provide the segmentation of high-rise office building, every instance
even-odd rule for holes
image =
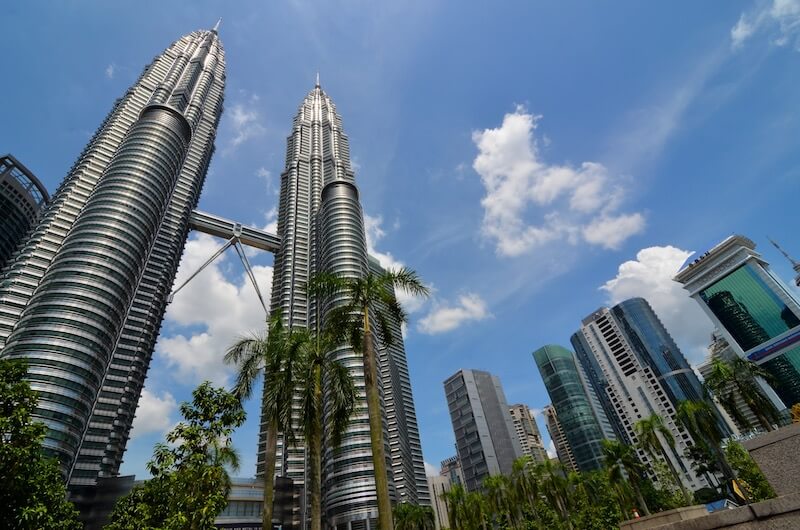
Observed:
[[[456,446],[466,488],[469,492],[479,490],[488,476],[498,474],[511,475],[513,461],[522,455],[505,396],[498,378],[485,371],[462,369],[444,382],[445,392],[456,441]]]
[[[0,285],[0,342],[3,357],[28,359],[30,385],[40,396],[35,418],[47,424],[44,448],[59,458],[71,486],[92,485],[98,478],[117,474],[169,293],[189,228],[189,214],[197,202],[213,150],[216,127],[221,113],[225,78],[224,54],[216,30],[194,32],[178,40],[146,67],[137,81],[115,104],[63,181],[29,238],[5,270]]]
[[[434,514],[434,522],[436,530],[450,527],[447,504],[442,496],[450,489],[451,485],[448,476],[440,475],[438,476],[428,476],[427,481],[431,503]]]
[[[754,412],[745,401],[735,390],[731,382],[721,392],[719,398],[725,399],[730,395],[733,399],[725,403],[719,401],[718,397],[713,398],[721,412],[732,408],[731,413],[725,413],[725,420],[734,425],[736,429],[742,432],[750,430],[759,426],[759,422]],[[705,361],[697,366],[697,370],[706,381],[712,372],[713,362],[717,360],[729,362],[736,358],[737,354],[733,348],[722,335],[718,329],[712,333],[711,342],[707,349],[709,353]]]
[[[565,435],[564,430],[559,421],[555,408],[551,405],[547,405],[543,410],[543,414],[545,418],[547,430],[554,445],[558,459],[567,471],[578,471],[577,463],[568,441]]]
[[[678,471],[684,485],[693,491],[707,485],[705,478],[697,475],[691,467],[691,461],[683,454],[693,442],[676,417],[678,402],[687,399],[695,399],[694,392],[699,390],[699,383],[693,373],[684,372],[685,360],[647,303],[640,299],[633,299],[610,310],[605,308],[596,311],[583,320],[580,332],[588,352],[598,364],[604,377],[605,391],[612,408],[606,415],[615,417],[614,425],[622,425],[622,436],[628,443],[635,444],[639,441],[635,426],[637,422],[658,413],[674,439],[674,448],[665,440],[660,440],[671,465]],[[640,449],[639,456],[644,463],[652,464],[650,456]],[[675,383],[675,388],[669,387],[670,383]]]
[[[523,455],[530,456],[535,462],[539,463],[543,462],[548,458],[539,429],[532,411],[527,405],[521,404],[515,404],[510,407],[509,411],[520,445],[521,450]]]
[[[464,485],[464,476],[458,456],[455,455],[442,461],[440,465],[440,475],[448,477],[448,480],[451,485]]]
[[[8,154],[0,158],[0,272],[4,268],[8,260],[31,228],[38,220],[43,209],[49,200],[49,196],[46,189],[33,173],[12,156]]]
[[[601,443],[603,439],[615,437],[613,432],[605,432],[602,425],[608,422],[599,403],[590,396],[590,389],[571,351],[556,345],[547,345],[535,351],[533,355],[550,398],[564,436],[569,445],[576,466],[579,471],[589,471],[601,468],[603,464],[603,457]]]
[[[323,271],[354,277],[364,276],[369,270],[378,271],[380,266],[367,256],[362,210],[350,158],[348,139],[334,104],[318,83],[300,104],[287,143],[285,167],[282,173],[278,214],[278,233],[282,243],[275,257],[271,310],[280,311],[287,326],[317,329],[323,324],[326,314],[339,300],[322,301],[307,296],[304,285],[313,274]],[[341,447],[335,449],[326,445],[323,450],[324,509],[328,524],[335,529],[362,527],[377,520],[377,504],[368,418],[365,399],[363,358],[349,347],[342,347],[329,354],[349,368],[356,382],[359,402]],[[382,386],[385,457],[389,473],[390,493],[394,500],[427,504],[429,497],[400,325],[391,322],[394,344],[388,347],[378,343],[379,378]],[[295,404],[296,444],[286,448],[279,439],[280,457],[275,473],[291,478],[301,490],[305,483],[306,457],[301,431],[300,402]],[[259,441],[258,472],[262,475],[267,423],[263,422]],[[296,518],[301,521],[307,517],[305,495],[301,494]]]
[[[800,303],[794,293],[770,270],[769,265],[755,249],[755,243],[739,234],[729,237],[683,268],[675,277],[698,303],[739,356],[762,365],[776,380],[775,391],[783,403],[775,403],[789,407],[800,401]]]

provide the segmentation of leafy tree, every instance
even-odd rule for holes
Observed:
[[[694,401],[688,400],[680,403],[677,412],[677,417],[692,437],[695,442],[711,454],[726,481],[735,478],[734,474],[722,448],[722,443],[725,438],[725,434],[720,427],[720,419],[713,406],[706,401]],[[713,475],[714,469],[707,464],[702,470]]]
[[[638,421],[634,426],[636,432],[639,439],[639,443],[644,450],[655,459],[658,454],[667,466],[675,483],[680,489],[687,505],[691,503],[691,497],[689,494],[672,462],[669,458],[665,448],[664,443],[674,450],[675,444],[675,440],[670,431],[664,423],[663,418],[659,415],[654,413],[647,418]]]
[[[770,400],[763,393],[758,386],[757,378],[763,379],[773,385],[774,377],[762,367],[746,359],[737,357],[731,361],[716,359],[712,361],[709,374],[705,381],[706,388],[717,397],[731,416],[743,425],[750,426],[750,424],[738,410],[736,403],[737,396],[741,398],[756,417],[761,427],[767,431],[774,430],[772,425],[781,422],[780,415]]]
[[[739,483],[746,492],[751,502],[758,502],[775,497],[775,492],[747,451],[737,442],[729,441],[725,449],[725,452],[731,466],[736,473],[739,479]]]
[[[330,333],[313,334],[303,328],[292,332],[289,338],[290,348],[300,350],[298,376],[298,391],[301,397],[303,416],[303,431],[308,450],[310,463],[309,486],[311,501],[311,530],[320,530],[322,523],[321,496],[321,458],[323,431],[322,420],[325,413],[327,427],[326,434],[333,447],[337,447],[346,431],[356,403],[356,391],[352,376],[347,368],[341,363],[332,359],[328,354],[341,345]],[[323,405],[323,385],[326,391],[326,401]]]
[[[401,289],[415,296],[427,296],[429,291],[415,272],[407,268],[388,270],[380,274],[368,273],[362,277],[346,277],[329,273],[319,273],[310,279],[307,290],[311,294],[324,299],[342,301],[326,315],[327,326],[346,337],[352,348],[363,355],[365,389],[370,427],[371,444],[379,518],[378,525],[381,530],[391,530],[393,525],[384,447],[375,342],[371,322],[374,318],[384,345],[389,346],[393,340],[388,318],[401,322],[407,321],[407,316],[395,297],[395,289]]]
[[[296,381],[296,375],[300,368],[300,342],[290,340],[290,332],[284,328],[280,312],[274,312],[268,322],[268,328],[266,336],[255,335],[239,339],[228,350],[225,356],[225,363],[237,365],[238,371],[237,379],[232,392],[242,401],[252,396],[254,383],[262,374],[264,378],[264,388],[262,396],[262,416],[267,422],[262,521],[263,528],[271,528],[274,503],[274,483],[278,436],[281,431],[287,442],[293,441],[292,414],[292,403]]]
[[[641,491],[641,483],[643,471],[643,467],[632,447],[615,440],[603,440],[602,445],[602,449],[604,457],[604,462],[608,472],[611,484],[619,484],[625,481],[626,476],[635,494],[638,506],[642,511],[644,515],[650,515],[649,509]]]
[[[415,505],[408,503],[401,503],[394,507],[394,522],[396,530],[435,530],[435,522],[434,513],[431,507]]]
[[[153,477],[121,499],[114,508],[108,530],[210,530],[214,528],[214,520],[225,507],[230,487],[226,466],[235,468],[238,464],[238,458],[231,444],[231,433],[244,422],[245,414],[237,397],[221,388],[214,388],[208,381],[193,391],[193,403],[183,403],[180,410],[184,418],[166,437],[167,443],[156,444],[152,460],[146,465]]]
[[[27,369],[25,361],[2,359],[0,363],[0,521],[9,528],[25,530],[44,530],[57,529],[76,530],[83,527],[78,520],[78,512],[66,498],[66,490],[57,462],[43,455],[41,444],[46,432],[46,427],[43,423],[35,422],[32,417],[37,401],[36,394],[24,379]]]

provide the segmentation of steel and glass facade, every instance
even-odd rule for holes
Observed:
[[[196,205],[209,163],[222,106],[225,76],[224,55],[216,30],[195,32],[176,41],[145,69],[137,81],[115,104],[60,186],[45,213],[0,279],[0,344],[3,356],[28,360],[30,385],[40,394],[36,417],[49,426],[43,447],[60,459],[71,486],[93,485],[98,478],[117,475],[169,293],[188,232],[190,212]]]
[[[589,471],[602,468],[603,460],[601,442],[608,437],[601,427],[601,413],[598,407],[592,405],[586,383],[580,372],[572,352],[558,345],[547,345],[532,353],[557,415],[560,426],[568,443],[578,471]]]
[[[723,336],[739,356],[760,364],[776,379],[775,391],[785,406],[789,407],[800,401],[800,303],[797,298],[769,268],[768,264],[755,250],[755,243],[739,234],[728,238],[682,269],[674,279],[682,284],[715,324]]]
[[[275,256],[271,311],[280,311],[287,326],[320,329],[327,312],[344,300],[317,300],[307,295],[304,286],[314,273],[325,271],[351,277],[363,277],[369,270],[380,271],[380,266],[368,257],[361,204],[350,159],[349,143],[333,101],[317,84],[300,105],[287,141],[285,168],[282,172],[278,213],[278,234],[282,243]],[[368,528],[377,524],[377,508],[368,417],[365,396],[363,358],[348,346],[329,353],[331,357],[348,367],[356,382],[359,401],[341,447],[323,447],[323,504],[328,524],[335,529]],[[377,348],[382,393],[385,451],[392,500],[426,504],[429,500],[408,371],[399,323],[392,323],[394,344],[386,348],[378,341]],[[279,438],[279,462],[276,473],[290,478],[301,487],[305,484],[307,465],[301,429],[300,403],[296,400],[294,418],[296,443],[286,448]],[[263,474],[267,422],[263,422],[259,442],[258,473]],[[296,521],[303,521],[309,516],[304,494],[296,510]]]
[[[45,188],[35,175],[10,154],[0,157],[0,271],[4,268],[9,259],[23,240],[25,236],[38,220],[43,209],[49,200],[49,196]]]
[[[511,475],[513,461],[523,455],[516,435],[506,399],[499,378],[485,371],[461,369],[443,383],[456,442],[456,446],[465,486],[468,491],[478,491],[488,476],[498,474]]]

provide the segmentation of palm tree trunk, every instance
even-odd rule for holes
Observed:
[[[363,308],[364,329],[364,353],[365,387],[368,409],[372,455],[375,478],[378,512],[378,530],[393,530],[392,513],[392,508],[389,496],[388,480],[384,450],[380,397],[377,384],[377,376],[376,357],[369,324],[369,311],[367,307]]]
[[[272,530],[273,505],[274,499],[274,481],[276,461],[278,428],[275,420],[269,422],[267,434],[267,440],[265,460],[264,479],[264,488],[262,518],[262,527],[266,530]]]
[[[670,471],[676,484],[680,489],[683,495],[685,501],[687,505],[691,505],[692,499],[688,492],[671,460],[669,458],[666,452],[662,446],[661,448],[662,456],[667,464]]]
[[[321,418],[322,410],[320,410],[314,419],[315,426],[309,443],[310,473],[309,481],[310,485],[311,521],[310,530],[321,530],[322,521],[321,498],[321,462],[322,422]],[[321,369],[318,365],[315,369],[314,378],[315,389],[314,390],[316,403],[321,403],[322,392]]]
[[[650,512],[645,500],[643,496],[638,483],[634,481],[631,481],[637,500],[637,502],[641,508],[642,512],[644,516],[649,516]]]

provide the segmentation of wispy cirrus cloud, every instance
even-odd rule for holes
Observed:
[[[242,100],[232,104],[230,108],[223,114],[223,118],[226,122],[223,127],[230,137],[223,151],[224,154],[229,154],[238,148],[240,145],[253,138],[261,136],[266,132],[266,128],[263,126],[259,106],[260,97],[255,94],[251,94]]]
[[[472,139],[478,150],[472,166],[480,176],[486,192],[481,202],[485,212],[481,230],[484,237],[495,243],[497,254],[504,256],[519,256],[547,243],[557,240],[566,240],[573,244],[581,242],[616,250],[628,238],[644,230],[645,222],[643,213],[619,213],[627,191],[624,179],[611,174],[601,163],[585,162],[578,166],[550,164],[542,158],[535,133],[540,117],[528,112],[524,106],[517,106],[514,112],[507,113],[499,127],[473,132]]]
[[[800,51],[800,0],[772,0],[772,2],[766,2],[747,13],[742,13],[739,19],[730,32],[732,49],[739,49],[756,34],[765,33],[771,35],[771,42],[778,46],[792,45],[796,50]]]

